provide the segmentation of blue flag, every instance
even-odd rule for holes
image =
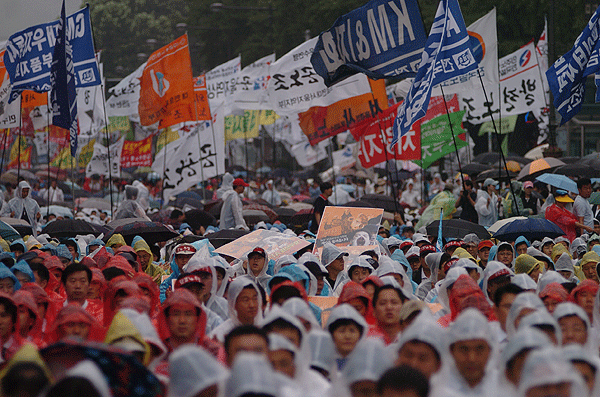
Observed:
[[[584,98],[586,77],[599,71],[600,67],[598,56],[598,52],[600,45],[600,8],[598,8],[592,16],[584,29],[577,39],[572,49],[557,60],[546,72],[547,79],[554,98],[554,105],[561,117],[561,126],[580,111]],[[597,93],[596,102],[600,99]]]
[[[443,252],[443,235],[442,231],[443,215],[443,206],[440,210],[440,217],[438,231],[438,235],[436,243],[436,251],[439,252]]]
[[[77,114],[77,99],[72,48],[67,36],[67,32],[65,6],[65,0],[63,0],[61,15],[58,26],[51,70],[51,99],[53,115],[53,125],[70,130],[70,140],[71,154],[74,158],[77,150],[77,131],[78,127]]]
[[[311,57],[311,62],[316,72],[323,77],[326,85],[330,86],[353,74],[363,73],[371,78],[376,79],[392,76],[410,77],[415,75],[420,63],[421,55],[426,39],[426,34],[422,21],[417,0],[372,0],[365,5],[338,18],[330,29],[320,34]]]
[[[58,32],[59,20],[54,22],[33,26],[12,35],[7,42],[4,62],[7,69],[12,87],[9,102],[14,101],[23,90],[32,90],[38,92],[46,92],[51,90],[51,66],[53,62],[53,54]],[[66,18],[67,34],[73,50],[73,59],[75,66],[76,87],[87,87],[101,84],[100,75],[95,57],[91,27],[89,6]]]
[[[477,69],[478,64],[475,58],[470,44],[466,26],[457,0],[441,0],[439,4],[433,24],[423,52],[420,66],[414,81],[405,100],[398,109],[397,116],[394,123],[392,145],[396,144],[400,137],[408,133],[414,123],[426,115],[431,95],[431,90],[435,85]]]

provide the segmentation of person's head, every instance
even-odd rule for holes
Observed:
[[[522,374],[523,366],[528,356],[533,350],[549,346],[551,343],[547,336],[540,330],[535,328],[528,327],[518,331],[513,337],[509,339],[502,352],[502,361],[504,364],[504,372],[507,380],[518,387]]]
[[[588,178],[583,177],[585,178],[579,178],[577,182],[577,186],[579,194],[582,198],[587,199],[591,196],[592,190],[591,180]]]
[[[524,363],[518,390],[519,395],[527,397],[544,397],[548,396],[557,397],[568,397],[578,395],[584,395],[587,391],[580,376],[565,356],[561,350],[550,347],[535,350],[530,353]]]
[[[269,338],[269,349],[268,356],[272,366],[275,371],[283,374],[288,377],[293,379],[296,374],[296,356],[298,353],[298,347],[282,335],[275,333],[269,333],[268,340]]]
[[[17,311],[17,307],[11,297],[5,294],[0,294],[0,342],[5,343],[15,330],[15,327],[17,323],[18,314]]]
[[[587,346],[588,336],[590,329],[590,322],[586,312],[582,308],[575,304],[569,302],[565,302],[558,305],[553,313],[553,317],[557,320],[561,330],[562,340],[562,345],[565,346],[569,344],[577,344],[583,346]]]
[[[90,330],[95,321],[96,320],[80,306],[76,304],[71,304],[62,308],[56,316],[55,325],[58,337],[61,339],[68,337],[76,337],[82,340],[87,340],[90,334]]]
[[[484,181],[483,186],[483,188],[491,195],[494,191],[495,193],[497,183],[496,181],[490,178],[488,178]]]
[[[249,184],[245,182],[242,178],[236,178],[233,182],[232,186],[233,186],[234,191],[235,191],[239,194],[241,194],[244,190],[245,188],[249,186]]]
[[[74,259],[79,257],[78,251],[78,247],[77,242],[72,239],[69,239],[64,242],[64,243],[67,248]]]
[[[175,290],[163,304],[163,310],[170,336],[170,338],[180,341],[192,341],[198,331],[198,327],[202,327],[201,321],[204,314],[200,303],[194,295],[186,289],[181,288]]]
[[[47,375],[43,368],[38,364],[34,362],[24,361],[15,364],[8,370],[0,382],[2,392],[1,394],[6,397],[37,397],[51,383]]]
[[[496,256],[496,260],[497,260],[502,263],[508,267],[512,267],[512,262],[514,258],[514,254],[513,247],[508,243],[502,243],[498,246],[498,250]]]
[[[303,327],[297,318],[291,316],[284,312],[279,308],[273,307],[271,312],[264,321],[263,329],[269,334],[278,334],[286,338],[298,348],[300,348],[303,334],[302,331]],[[280,316],[273,319],[269,317],[270,315]],[[277,315],[273,312],[279,313]]]
[[[236,356],[240,352],[253,352],[253,353],[266,355],[268,352],[268,342],[267,333],[263,330],[253,325],[242,325],[233,329],[225,336],[224,347],[226,355],[226,359],[228,366],[231,366]]]
[[[384,373],[377,383],[377,392],[380,397],[427,397],[429,394],[429,379],[422,373],[413,367],[405,365],[401,365],[390,369]]]
[[[192,245],[188,243],[184,243],[177,246],[174,253],[175,258],[175,262],[180,272],[183,272],[183,268],[188,262],[191,258],[196,252],[196,248]]]
[[[588,315],[589,321],[593,321],[594,315],[594,304],[596,296],[598,292],[599,287],[598,283],[592,280],[585,280],[580,283],[571,291],[571,295],[573,302],[582,308]]]
[[[590,251],[584,255],[580,262],[581,269],[585,276],[587,280],[592,280],[600,283],[600,280],[597,271],[597,266],[600,261],[600,257],[595,251]]]
[[[441,367],[442,362],[440,353],[436,347],[432,344],[441,339],[441,329],[436,329],[436,324],[426,324],[421,330],[419,322],[423,319],[418,318],[406,331],[406,335],[403,334],[399,343],[398,356],[395,363],[397,365],[406,365],[419,371],[429,379],[438,372]],[[428,340],[431,335],[433,340]]]
[[[523,293],[523,289],[515,284],[509,283],[497,289],[493,297],[494,305],[494,310],[499,323],[502,329],[506,332],[506,321],[511,307],[518,294]]]
[[[226,379],[228,372],[225,367],[210,353],[201,347],[189,344],[178,348],[169,355],[168,361],[170,375],[168,396],[173,397],[215,397],[221,393],[222,382]]]
[[[527,197],[529,197],[531,194],[533,190],[534,186],[533,182],[529,181],[525,181],[523,185],[523,189]]]
[[[92,280],[92,271],[85,265],[78,263],[73,263],[64,269],[61,280],[63,284],[68,301],[83,302],[87,297],[89,286]]]
[[[333,185],[329,182],[324,182],[322,183],[321,183],[319,187],[320,187],[321,194],[326,197],[330,197],[332,195],[333,191]]]
[[[30,267],[33,272],[35,279],[36,284],[43,288],[47,286],[50,276],[49,270],[43,264],[35,263],[30,263]]]
[[[257,290],[254,285],[246,285],[240,292],[235,299],[234,307],[237,314],[237,320],[242,324],[247,324],[245,325],[253,324],[256,317],[260,309],[259,304],[260,299]]]
[[[248,267],[250,272],[255,276],[261,275],[266,264],[266,259],[267,255],[264,249],[260,247],[255,247],[248,255]]]
[[[359,284],[367,278],[373,271],[373,267],[369,263],[364,256],[360,256],[352,263],[348,271],[348,274],[351,280]]]
[[[491,247],[494,245],[492,241],[488,240],[484,240],[479,243],[477,247],[477,251],[478,255],[482,262],[487,263]]]
[[[343,357],[347,357],[354,349],[365,331],[366,322],[354,308],[347,304],[342,304],[333,309],[326,326],[332,337],[336,351]]]
[[[373,297],[374,314],[378,322],[382,327],[391,326],[400,326],[400,310],[403,304],[406,299],[400,290],[391,285],[387,284],[377,288]]]
[[[561,189],[557,189],[555,194],[554,196],[556,205],[563,208],[569,203],[573,203],[574,201],[569,195],[567,191]]]
[[[137,262],[139,263],[141,270],[145,271],[148,266],[153,260],[153,255],[151,250],[148,244],[143,239],[136,237],[133,242],[133,248],[137,256]]]
[[[25,199],[26,198],[27,198],[30,192],[31,188],[31,186],[25,181],[21,181],[19,184],[19,186],[21,194],[21,198]]]

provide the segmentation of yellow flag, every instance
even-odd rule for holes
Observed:
[[[169,127],[162,130],[158,136],[156,146],[157,144],[156,153],[158,153],[165,145],[175,141],[180,138],[180,136],[178,132],[173,130]]]
[[[67,146],[62,149],[54,159],[50,163],[50,167],[55,167],[61,169],[70,169],[72,161],[74,166],[74,159],[71,155],[70,148],[71,147]]]
[[[91,139],[86,145],[82,147],[79,156],[78,163],[78,167],[81,168],[85,168],[91,159],[93,154],[93,148],[95,143],[95,139]]]
[[[269,125],[274,124],[276,120],[280,118],[276,113],[274,110],[260,110],[259,120],[259,124],[264,125]]]
[[[257,138],[259,135],[259,110],[245,110],[243,115],[229,115],[224,118],[225,136],[225,141],[228,141],[236,139],[240,139]]]

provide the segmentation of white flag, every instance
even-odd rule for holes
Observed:
[[[318,37],[315,37],[293,49],[271,65],[270,72],[271,76],[268,86],[268,95],[270,106],[278,115],[290,114],[303,112],[314,106],[328,106],[338,101],[371,92],[370,86],[367,77],[363,74],[355,74],[338,83],[331,87],[326,86],[322,77],[316,73],[310,61],[311,56]]]
[[[216,108],[224,104],[227,100],[231,98],[235,90],[237,80],[240,74],[241,68],[241,57],[239,56],[223,64],[218,66],[206,73],[206,77],[207,93],[211,110],[211,112]]]
[[[77,88],[77,105],[79,125],[79,135],[94,138],[99,130],[105,126],[105,118],[102,89],[101,85],[89,87]]]
[[[9,104],[8,101],[11,88],[8,72],[5,72],[0,89],[0,129],[9,128],[14,128],[19,127],[20,103],[20,99]]]
[[[94,145],[94,149],[92,157],[86,168],[86,177],[90,177],[95,174],[107,177],[110,175],[114,178],[120,178],[120,165],[121,155],[125,137],[123,137],[116,142],[110,145],[110,173],[109,170],[109,149],[97,141]]]
[[[270,66],[275,60],[275,54],[271,54],[258,60],[242,69],[237,78],[235,86],[233,88],[233,106],[239,109],[246,110],[256,110],[271,109],[266,102],[266,95],[268,83],[270,76]]]
[[[138,108],[140,93],[140,79],[146,64],[146,62],[138,67],[138,69],[123,79],[115,86],[108,90],[111,95],[106,102],[106,112],[108,117],[113,116],[128,116],[133,122],[139,122],[140,118],[139,117]]]

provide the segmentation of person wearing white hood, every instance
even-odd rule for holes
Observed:
[[[384,344],[378,339],[369,338],[360,342],[349,356],[347,363],[342,372],[342,377],[339,379],[344,385],[332,385],[332,389],[336,392],[329,395],[333,396],[370,397],[377,396],[377,383],[380,377],[384,374],[386,370],[392,367],[393,362],[387,353]]]
[[[224,196],[225,192],[233,190],[233,182],[235,178],[228,172],[226,172],[223,176],[222,180],[221,187],[218,188],[216,192],[216,198],[219,199],[223,199],[223,194]]]
[[[218,315],[224,321],[228,319],[228,303],[226,299],[218,295],[218,291],[217,272],[215,264],[217,261],[212,258],[202,259],[198,256],[193,256],[184,267],[183,269],[186,274],[193,274],[198,276],[202,281],[201,299],[199,299],[205,306],[207,308]]]
[[[169,364],[170,380],[167,395],[167,397],[216,397],[222,394],[229,371],[209,353],[205,350],[197,346],[191,345],[183,345],[172,353],[169,358]]]
[[[524,363],[530,353],[535,350],[551,346],[552,344],[549,338],[541,330],[530,327],[524,327],[515,334],[507,343],[502,352],[499,362],[501,372],[499,381],[501,387],[508,396],[515,396],[517,392],[517,388],[520,382]]]
[[[113,397],[108,384],[104,375],[98,366],[90,360],[85,360],[80,362],[66,372],[64,377],[53,385],[49,390],[41,394],[45,397],[74,397],[78,396],[101,397]]]
[[[232,181],[232,186],[229,190],[228,186],[222,194],[223,203],[220,214],[220,229],[238,229],[249,230],[249,229],[243,217],[243,205],[240,196],[243,192],[245,188],[249,186],[243,179],[239,178]]]
[[[208,336],[223,342],[226,336],[231,330],[240,325],[256,325],[262,318],[262,300],[260,292],[253,280],[245,276],[239,276],[230,283],[228,294],[229,319],[220,325],[211,332]]]
[[[269,258],[267,253],[262,247],[256,247],[247,254],[247,264],[245,268],[243,265],[244,261],[242,261],[233,267],[233,269],[238,276],[245,275],[249,277],[263,288],[268,291],[268,284],[272,277],[267,274]]]
[[[562,345],[565,346],[568,344],[579,344],[589,350],[593,350],[594,344],[589,317],[583,308],[571,302],[564,302],[556,306],[556,308],[552,314],[554,318],[558,323],[560,327],[562,336]]]
[[[332,337],[336,351],[336,357],[337,369],[340,370],[344,367],[350,354],[355,348],[359,341],[365,338],[369,328],[367,323],[363,316],[358,313],[351,305],[347,304],[337,305],[332,311],[324,328],[329,331]]]
[[[496,362],[495,358],[496,344],[494,338],[494,333],[486,317],[476,309],[468,308],[459,315],[449,329],[448,338],[448,359],[444,361],[444,366],[440,372],[434,379],[431,397],[460,396],[469,397],[482,396],[489,397],[499,394],[498,386],[498,374],[494,366]]]
[[[241,352],[236,356],[231,369],[231,374],[227,382],[224,395],[228,397],[241,397],[250,396],[273,397],[279,397],[282,384],[284,384],[280,376],[273,376],[273,369],[265,356],[259,354],[247,352]]]
[[[564,358],[571,362],[571,363],[579,372],[588,388],[589,394],[591,396],[598,396],[600,392],[600,358],[591,351],[579,345],[573,344],[563,347],[562,352],[564,354]]]
[[[495,194],[497,182],[491,178],[487,178],[484,182],[483,189],[478,190],[478,197],[474,207],[477,212],[479,217],[479,224],[485,227],[488,227],[494,224],[498,219],[499,210],[498,209],[500,198]]]
[[[264,200],[273,206],[277,206],[281,205],[282,201],[279,193],[274,187],[273,180],[268,180],[266,184],[266,189],[263,193],[261,197]]]
[[[10,217],[24,220],[30,224],[32,228],[34,237],[37,237],[37,228],[38,222],[41,217],[40,207],[36,201],[30,196],[31,187],[27,181],[21,181],[18,185],[15,197],[10,200],[7,204],[2,207],[2,216],[8,216]]]
[[[349,256],[347,252],[342,251],[341,249],[330,243],[325,243],[323,247],[321,258],[322,265],[326,268],[329,274],[325,279],[332,291],[335,291],[336,287],[342,282],[349,279],[348,275],[344,272],[345,264],[344,257]]]
[[[494,292],[500,287],[509,283],[514,275],[513,271],[501,262],[493,261],[489,261],[484,271],[483,276],[482,289],[485,295],[488,299],[490,303],[493,303]]]

